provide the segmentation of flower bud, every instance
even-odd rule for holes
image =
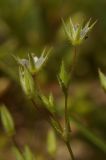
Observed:
[[[31,74],[26,66],[20,66],[19,69],[19,75],[22,88],[25,94],[30,98],[32,98],[34,96],[35,92],[35,86],[33,78]]]
[[[66,70],[63,60],[60,68],[60,71],[58,77],[59,84],[62,89],[65,94],[69,85],[70,78],[68,72],[67,74]]]

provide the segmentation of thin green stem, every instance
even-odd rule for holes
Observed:
[[[59,121],[54,113],[52,113],[47,109],[45,109],[47,108],[43,106],[46,114],[47,114],[47,118],[48,116],[47,120],[51,125],[57,132],[58,133],[59,133],[62,138],[63,129]],[[31,101],[33,105],[35,108],[36,109],[40,112],[40,110],[39,105],[38,107],[33,97],[31,100]],[[59,131],[57,131],[53,124],[53,119],[55,121],[59,129]],[[39,92],[37,96],[40,101],[41,99]],[[36,86],[38,90],[40,90],[37,83],[36,81]],[[36,80],[36,79],[33,75],[33,80],[37,81]]]
[[[39,111],[39,107],[38,107],[33,98],[32,97],[31,101],[35,109]]]
[[[62,136],[63,130],[61,125],[56,116],[50,112],[50,111],[45,108],[43,109],[45,109],[45,113],[48,115],[46,121],[47,119],[48,123],[50,123],[53,128],[58,132],[56,133],[59,133],[60,136]],[[35,108],[35,110],[36,108],[38,112],[41,112],[40,108],[38,107],[34,100],[35,99],[31,99],[31,101],[32,103]],[[53,124],[53,120],[56,122],[59,129],[59,131],[56,130],[56,129]]]
[[[68,114],[68,90],[65,94],[65,127],[68,133],[69,131],[70,133],[70,125],[68,117],[69,117]]]
[[[71,76],[72,76],[74,71],[76,62],[77,52],[77,47],[75,45],[74,50],[74,52],[72,65],[71,72]]]
[[[75,160],[73,152],[70,145],[70,136],[69,138],[70,134],[70,130],[71,131],[69,119],[68,112],[68,88],[64,94],[65,98],[65,130],[66,134],[65,132],[66,136],[66,141],[65,142],[69,152],[72,160]],[[74,47],[74,52],[72,65],[71,72],[71,78],[72,78],[75,66],[76,63],[77,49],[78,48]]]
[[[70,130],[71,132],[69,119],[68,116],[69,118],[68,113],[68,92],[66,92],[65,97],[65,130],[66,134],[65,132],[66,136],[66,141],[65,142],[69,152],[72,160],[75,160],[74,155],[71,148],[70,143],[70,136],[69,138],[70,134]]]
[[[83,136],[97,147],[103,152],[106,153],[106,142],[104,141],[103,141],[102,137],[97,136],[94,132],[93,134],[93,131],[92,131],[87,127],[82,124],[75,116],[71,116],[70,119],[70,120],[74,122],[77,127],[79,131]]]
[[[66,143],[68,150],[70,154],[72,160],[75,160],[74,155],[69,142],[67,143]]]

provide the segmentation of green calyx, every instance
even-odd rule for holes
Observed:
[[[81,44],[82,44],[83,40],[86,39],[87,34],[88,34],[97,22],[98,21],[96,21],[90,25],[91,19],[91,17],[88,22],[83,26],[83,24],[80,24],[74,25],[70,17],[70,21],[68,25],[65,23],[63,19],[62,20],[63,25],[64,29],[65,32],[69,40],[72,44],[73,46],[77,46]]]
[[[26,66],[20,66],[19,68],[19,72],[20,82],[23,90],[26,95],[30,98],[32,98],[34,96],[35,92],[35,85],[34,80],[31,74]]]

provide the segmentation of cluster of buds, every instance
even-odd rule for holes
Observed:
[[[68,25],[64,22],[63,18],[62,20],[63,26],[66,34],[69,40],[72,44],[74,46],[80,45],[83,41],[85,39],[86,39],[88,32],[90,32],[92,28],[93,28],[97,21],[96,21],[92,24],[90,26],[91,19],[89,19],[89,20],[83,27],[83,24],[78,24],[74,25],[70,17],[70,23]]]

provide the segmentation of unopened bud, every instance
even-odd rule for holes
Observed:
[[[35,92],[35,86],[33,78],[31,74],[27,68],[26,66],[20,66],[19,69],[19,73],[21,85],[24,92],[29,98],[32,98],[34,96]]]

